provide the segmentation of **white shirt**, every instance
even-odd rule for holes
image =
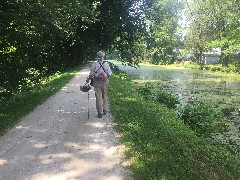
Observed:
[[[99,74],[104,73],[105,76],[106,74],[106,77],[113,75],[112,74],[111,68],[110,67],[107,61],[106,60],[103,64],[103,60],[99,61],[97,61],[92,64],[90,72],[90,75],[94,76],[98,76]],[[102,67],[100,66],[102,65]],[[104,67],[104,71],[103,69]],[[101,62],[101,65],[100,64]]]

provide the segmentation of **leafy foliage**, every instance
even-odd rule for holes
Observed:
[[[151,83],[144,83],[144,85],[139,87],[138,88],[137,90],[139,94],[140,94],[145,97],[152,99],[153,97],[152,96],[154,92],[154,85]]]
[[[173,109],[177,107],[177,103],[178,104],[180,103],[178,98],[170,93],[162,91],[159,91],[155,93],[155,97],[156,101],[163,104],[167,106],[168,108]]]
[[[219,71],[227,73],[233,72],[231,73],[240,73],[240,71],[238,61],[235,61],[237,62],[233,62],[235,63],[228,66],[229,67],[224,67],[213,65],[203,65],[201,66],[197,64],[193,63],[185,65],[184,66],[185,68],[196,69],[206,70],[215,71]]]
[[[208,137],[210,133],[214,133],[220,130],[226,120],[222,112],[215,109],[211,108],[207,105],[200,104],[198,105],[192,105],[188,104],[188,105],[179,108],[178,111],[178,117],[183,120],[186,125],[187,125],[196,132],[201,135],[206,135],[204,136]]]
[[[74,1],[68,0],[60,1],[56,0],[46,1],[41,0],[37,1],[24,0],[20,1],[14,0],[12,1],[5,1],[0,4],[0,21],[1,26],[0,31],[0,67],[1,71],[0,82],[0,100],[3,101],[2,96],[11,96],[19,92],[19,86],[21,91],[28,91],[28,88],[38,84],[37,79],[42,79],[77,65],[95,57],[95,53],[100,49],[107,50],[116,48],[121,55],[123,61],[134,64],[136,60],[133,57],[138,55],[134,42],[138,40],[144,30],[144,22],[141,16],[144,11],[143,7],[151,5],[147,0],[138,8],[134,8],[138,2],[137,0],[129,1],[116,1],[118,0],[109,1],[101,0],[96,2],[91,0],[86,1],[80,0]]]
[[[158,90],[155,86],[154,88],[154,84],[150,83],[144,83],[144,85],[137,88],[137,92],[141,95],[148,99],[150,99],[157,103],[159,103],[163,104],[169,108],[173,108],[173,109],[177,107],[177,103],[178,104],[180,103],[178,98],[170,93],[167,93],[169,92]]]
[[[187,3],[187,14],[190,25],[189,31],[187,35],[186,42],[186,46],[192,50],[197,55],[198,63],[201,63],[201,57],[203,50],[207,50],[212,48],[221,47],[221,61],[223,66],[228,66],[231,61],[231,57],[239,50],[239,36],[240,32],[239,23],[239,19],[240,15],[239,10],[240,3],[236,0],[221,0],[217,2],[213,0],[202,1],[195,0]]]
[[[146,46],[150,55],[151,62],[154,64],[169,64],[173,62],[173,58],[174,54],[173,50],[177,45],[179,41],[179,37],[177,36],[178,18],[179,18],[178,13],[181,11],[182,3],[171,0],[164,0],[162,1],[154,1],[153,5],[146,12],[146,17],[148,25],[148,30],[146,38]]]
[[[126,72],[125,72],[121,70],[120,69],[119,67],[115,65],[111,62],[108,62],[109,66],[110,64],[111,69],[118,78],[123,79],[127,79],[127,75]]]

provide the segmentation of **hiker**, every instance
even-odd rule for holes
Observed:
[[[93,76],[93,84],[95,92],[96,100],[96,108],[98,113],[98,117],[100,118],[107,113],[107,97],[109,81],[109,77],[113,74],[112,73],[111,69],[107,61],[104,61],[105,53],[101,51],[97,52],[97,61],[93,63],[92,64],[89,76],[86,81],[88,83],[91,79]]]

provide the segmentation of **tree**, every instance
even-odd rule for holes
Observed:
[[[240,7],[240,3],[236,0],[229,0],[231,1],[223,0],[218,1],[210,0],[204,0],[206,1],[198,0],[198,1],[194,0],[189,3],[190,8],[189,9],[190,14],[189,18],[191,23],[190,26],[190,33],[196,40],[197,36],[201,42],[199,44],[202,49],[206,48],[216,47],[220,47],[222,52],[221,56],[222,66],[228,66],[229,63],[233,54],[240,49],[239,43],[240,35],[240,23],[239,21],[240,15],[239,11]],[[197,23],[197,28],[195,28]]]
[[[159,64],[161,60],[164,63],[168,63],[172,60],[173,54],[173,50],[177,45],[178,41],[179,43],[179,38],[177,34],[178,20],[179,17],[178,14],[181,8],[181,4],[178,2],[174,0],[165,0],[161,1],[152,1],[154,2],[151,8],[150,7],[146,13],[146,17],[148,25],[148,35],[146,39],[147,44],[147,48],[150,52],[152,58],[152,62],[155,64]]]
[[[114,0],[110,1],[104,0],[95,1],[91,0],[61,0],[63,1],[55,0],[48,1],[42,0],[35,1],[29,0],[13,0],[0,3],[0,16],[1,20],[0,25],[0,31],[1,35],[0,40],[1,71],[0,86],[0,93],[11,94],[24,90],[31,86],[36,85],[41,78],[48,76],[54,73],[79,64],[89,59],[93,59],[97,50],[106,50],[117,49],[121,56],[123,61],[131,64],[138,63],[138,59],[134,58],[140,55],[139,47],[137,42],[141,39],[144,31],[144,20],[143,16],[145,7],[151,5],[151,0]]]
[[[221,57],[222,65],[224,66],[228,66],[228,64],[232,61],[230,61],[232,56],[240,49],[240,20],[239,22],[240,16],[240,5],[239,1],[235,0],[229,0],[231,1],[223,0],[217,2],[213,2],[213,0],[211,0],[206,4],[209,8],[209,14],[213,21],[206,22],[210,30],[209,33],[213,34],[212,38],[210,39],[212,40],[209,44],[209,46],[217,46],[221,47],[221,51],[222,51]]]
[[[185,47],[191,49],[192,53],[193,53],[197,64],[203,65],[202,64],[202,56],[205,49],[206,51],[206,47],[205,46],[208,39],[207,32],[208,30],[205,24],[206,18],[205,14],[204,16],[200,7],[202,6],[202,5],[200,1],[196,1],[195,3],[190,4],[186,3],[187,10],[186,13],[186,17],[187,15],[189,22],[190,20],[190,26],[188,30],[189,30],[185,38]]]

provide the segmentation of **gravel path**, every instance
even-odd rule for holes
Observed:
[[[46,180],[73,180],[77,179],[86,180],[94,179],[99,180],[111,180],[132,179],[130,174],[124,167],[124,162],[122,150],[123,148],[119,142],[118,135],[113,128],[113,124],[110,113],[106,115],[101,119],[97,117],[97,113],[95,107],[95,98],[93,88],[89,91],[89,101],[88,98],[88,93],[81,92],[79,89],[80,85],[84,85],[89,72],[89,65],[87,65],[64,87],[57,93],[39,106],[32,112],[26,116],[13,128],[7,132],[4,136],[0,137],[0,180]],[[88,118],[88,106],[90,114]]]

